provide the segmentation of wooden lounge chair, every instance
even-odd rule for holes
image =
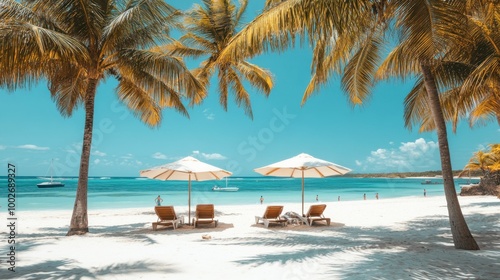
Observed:
[[[180,224],[181,226],[184,222],[184,217],[182,216],[177,216],[176,214],[173,206],[155,206],[155,212],[158,218],[157,221],[152,223],[153,230],[156,230],[158,225],[166,226],[170,226],[171,225],[175,230]]]
[[[323,213],[327,205],[325,204],[320,204],[316,205],[311,205],[306,215],[307,222],[310,227],[313,223],[319,221],[326,221],[326,225],[330,225],[330,223],[331,219],[329,218],[324,217]]]
[[[212,204],[198,204],[196,207],[196,215],[193,219],[193,224],[195,228],[200,224],[214,224],[214,227],[217,227],[218,221],[219,220],[214,219],[215,214],[214,205]]]
[[[262,217],[256,216],[255,217],[255,223],[258,224],[261,220],[266,228],[272,223],[279,224],[281,224],[282,226],[286,226],[288,220],[280,216],[283,210],[283,206],[267,206],[267,207],[263,216]]]

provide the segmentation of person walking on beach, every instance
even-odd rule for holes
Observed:
[[[161,206],[161,202],[163,202],[163,200],[160,196],[159,194],[158,196],[155,200],[155,204],[158,206]]]
[[[363,196],[363,199],[366,200],[366,192]]]
[[[260,204],[263,204],[264,200],[263,196],[261,196],[260,199]]]
[[[377,192],[375,196],[378,201],[379,197],[379,196]]]
[[[424,197],[426,197],[426,189],[424,189]]]
[[[319,199],[318,195],[316,195],[316,196],[316,200],[318,203]]]

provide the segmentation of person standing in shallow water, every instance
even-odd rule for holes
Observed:
[[[163,202],[163,200],[160,196],[159,194],[158,196],[155,200],[156,207],[157,206],[161,206],[161,202]]]
[[[426,197],[426,189],[424,189],[424,197]]]
[[[263,204],[264,200],[263,196],[261,196],[260,199],[260,204]]]

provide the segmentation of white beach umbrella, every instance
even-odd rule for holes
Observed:
[[[294,157],[259,168],[253,170],[266,176],[302,178],[302,215],[304,215],[304,178],[319,178],[346,174],[351,171],[351,169],[320,159],[316,158],[304,153],[302,153]]]
[[[188,156],[177,161],[149,169],[140,171],[140,176],[161,180],[188,180],[188,223],[190,223],[191,186],[191,181],[193,180],[197,181],[214,180],[218,180],[231,175],[233,173],[200,161],[194,157]]]

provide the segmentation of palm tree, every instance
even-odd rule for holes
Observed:
[[[241,0],[239,8],[229,0],[203,0],[203,6],[195,4],[192,9],[185,13],[184,22],[188,32],[177,41],[167,47],[170,54],[193,58],[207,57],[201,63],[200,67],[193,71],[199,80],[207,86],[212,76],[218,71],[219,102],[226,111],[229,90],[234,93],[238,106],[243,105],[247,115],[253,118],[249,94],[243,84],[244,80],[268,96],[273,86],[273,80],[270,72],[243,59],[231,60],[221,63],[218,59],[222,51],[237,32],[242,16],[246,9],[248,0]]]
[[[88,233],[87,193],[89,162],[91,148],[95,97],[97,86],[108,77],[114,77],[119,81],[116,90],[118,98],[144,122],[150,126],[157,126],[161,120],[161,110],[166,107],[172,107],[184,115],[188,115],[182,101],[186,98],[193,104],[200,102],[205,95],[204,88],[189,72],[182,61],[161,52],[157,44],[165,42],[169,25],[174,19],[177,11],[162,0],[133,0],[127,1],[105,0],[78,1],[72,0],[34,0],[18,2],[11,0],[5,0],[0,3],[0,84],[11,90],[41,81],[47,81],[53,99],[63,116],[70,116],[78,106],[83,105],[85,112],[85,122],[77,192],[68,235]]]
[[[436,81],[436,68],[445,53],[464,43],[464,25],[463,1],[422,0],[402,1],[380,0],[366,1],[302,0],[268,0],[265,11],[238,34],[228,46],[220,57],[233,59],[242,55],[256,55],[268,50],[282,50],[290,46],[297,34],[306,36],[313,47],[313,75],[304,95],[303,102],[336,72],[342,74],[342,84],[352,104],[361,104],[369,95],[371,87],[376,80],[395,76],[404,78],[410,75],[418,75],[417,81],[425,91],[431,110],[438,137],[444,185],[453,240],[456,248],[476,250],[479,248],[468,228],[460,208],[454,184],[445,122],[439,99],[439,93]],[[382,56],[382,45],[388,42],[385,37],[393,28],[399,33],[398,44],[376,71]]]
[[[500,144],[490,144],[490,150],[485,151],[481,150],[475,152],[459,176],[460,176],[467,171],[481,171],[482,177],[481,182],[479,188],[483,190],[483,193],[488,194],[496,195],[500,197]]]
[[[500,24],[500,4],[489,1],[469,1],[466,6],[467,25],[466,41],[471,43],[458,51],[452,49],[440,63],[441,65],[436,69],[438,82],[442,91],[441,102],[444,114],[446,120],[452,122],[454,131],[456,131],[457,123],[463,118],[468,117],[470,126],[484,124],[489,121],[496,120],[500,125],[500,93],[497,85],[500,80],[499,61],[500,51],[500,33],[497,28]],[[435,129],[434,123],[430,117],[425,92],[416,87],[407,98],[405,114],[406,125],[410,127],[414,124],[420,126],[420,131],[429,131]]]
[[[469,161],[465,167],[464,170],[476,171],[480,170],[484,177],[489,172],[493,169],[492,168],[497,162],[493,153],[482,151],[476,151]]]

